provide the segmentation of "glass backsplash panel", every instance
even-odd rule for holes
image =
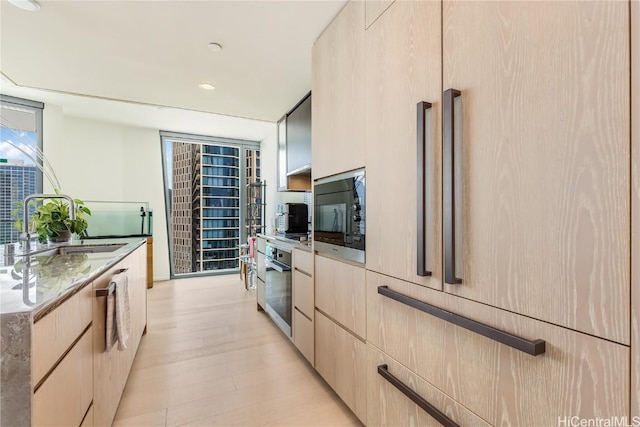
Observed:
[[[101,237],[152,236],[153,232],[153,213],[149,206],[148,202],[124,202],[102,201],[85,201],[85,205],[91,209],[92,215],[87,217],[88,227],[86,237],[92,238]]]

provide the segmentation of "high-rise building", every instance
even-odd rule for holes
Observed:
[[[174,273],[178,274],[193,272],[192,247],[193,243],[192,222],[192,196],[194,144],[178,142],[173,142],[172,167],[171,215],[172,233],[172,245],[174,264]]]
[[[242,237],[240,224],[241,210],[241,148],[232,146],[212,145],[177,142],[174,141],[172,151],[172,198],[171,208],[174,268],[175,274],[216,270],[238,269],[239,246]],[[255,151],[251,160],[247,161],[244,172],[247,180],[255,180],[259,173],[259,152]]]
[[[19,240],[21,232],[14,227],[14,218],[11,213],[16,209],[21,210],[18,214],[21,219],[22,215],[21,207],[15,202],[22,202],[26,196],[37,192],[37,168],[34,166],[24,165],[22,161],[5,161],[0,163],[0,244],[15,242]]]

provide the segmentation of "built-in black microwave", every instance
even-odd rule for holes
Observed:
[[[314,248],[318,253],[326,253],[337,257],[359,262],[365,264],[365,169],[353,171],[317,180],[314,184],[314,228],[313,232]]]

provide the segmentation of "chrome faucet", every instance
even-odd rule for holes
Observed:
[[[24,243],[23,251],[27,253],[30,249],[30,245],[31,235],[29,231],[29,210],[28,205],[29,201],[39,199],[66,199],[69,203],[70,217],[71,221],[76,219],[75,204],[73,200],[70,196],[62,194],[33,194],[26,197],[23,202],[23,231],[21,238]]]

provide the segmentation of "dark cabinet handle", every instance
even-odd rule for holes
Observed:
[[[455,206],[455,170],[454,145],[455,141],[454,128],[454,102],[455,98],[461,96],[461,91],[454,89],[449,89],[444,92],[443,107],[443,213],[444,227],[445,283],[452,284],[458,284],[462,283],[462,279],[456,277],[455,266],[455,258],[456,254],[455,243],[455,215],[456,211]]]
[[[427,153],[426,146],[426,111],[432,107],[431,103],[422,101],[417,104],[417,276],[431,276],[431,272],[426,265],[425,257],[427,252],[426,247],[428,239],[425,234],[429,227],[426,217],[426,194],[428,185],[425,181],[433,174],[428,174],[426,170],[426,157]]]
[[[458,424],[453,421],[442,412],[394,376],[388,371],[388,365],[384,364],[377,367],[378,374],[384,378],[406,396],[431,416],[441,424],[446,427],[458,427]]]
[[[378,286],[378,293],[384,296],[409,306],[446,321],[513,348],[531,355],[536,356],[545,353],[546,349],[546,344],[544,340],[538,339],[531,341],[525,339],[465,317],[432,305],[389,289],[388,286]]]

